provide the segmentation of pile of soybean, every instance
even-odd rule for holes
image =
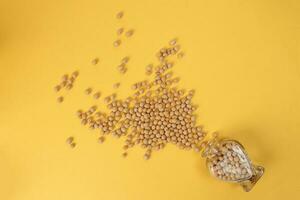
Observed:
[[[107,112],[99,111],[97,106],[92,106],[87,110],[78,110],[77,115],[80,120],[82,125],[87,126],[91,129],[99,130],[102,135],[98,138],[99,143],[103,143],[106,137],[110,135],[118,138],[125,137],[124,151],[122,155],[126,158],[129,149],[134,147],[139,146],[145,149],[144,159],[148,160],[151,156],[152,152],[161,150],[165,148],[167,144],[173,144],[182,149],[188,150],[193,149],[199,153],[201,145],[206,133],[202,130],[201,126],[197,126],[194,112],[197,108],[192,103],[192,99],[194,94],[193,90],[187,92],[176,87],[179,81],[179,77],[173,77],[171,70],[175,64],[168,59],[174,57],[178,59],[182,58],[184,54],[178,44],[176,39],[172,39],[166,47],[160,49],[157,54],[159,64],[154,68],[153,64],[146,65],[145,74],[152,78],[149,80],[143,80],[132,85],[132,89],[135,93],[123,99],[117,99],[116,93],[106,97],[105,96],[104,101],[109,111]],[[117,69],[122,74],[128,71],[126,65],[130,57],[124,57]],[[100,92],[96,91],[92,96],[96,99],[100,98]],[[92,94],[92,88],[87,88],[84,92],[88,95]],[[99,62],[98,57],[91,62],[95,65]],[[123,17],[123,13],[118,13],[117,18],[119,19]],[[113,43],[116,48],[121,44],[119,38],[117,44]],[[117,32],[119,36],[124,30],[121,28]],[[121,83],[117,83],[112,87],[118,88]],[[128,35],[131,36],[134,30],[130,29]]]

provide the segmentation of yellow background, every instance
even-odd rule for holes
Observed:
[[[80,0],[53,0],[49,1],[33,0],[0,0],[0,189],[0,200],[138,200],[261,199],[300,199],[299,167],[300,101],[300,42],[300,3],[296,0],[254,0],[250,1],[242,0],[179,0],[175,1],[157,0],[146,1],[138,0]],[[80,125],[74,113],[79,108],[85,108],[98,102],[84,95],[82,90],[91,85],[107,96],[112,89],[112,84],[120,80],[122,84],[119,94],[122,98],[128,93],[130,84],[144,78],[144,66],[155,61],[155,52],[174,37],[178,37],[186,56],[175,65],[174,72],[181,77],[181,87],[196,90],[194,103],[198,105],[198,122],[211,132],[217,130],[224,136],[237,139],[245,146],[254,163],[265,166],[267,172],[250,193],[244,193],[240,187],[219,181],[210,176],[201,157],[192,151],[182,151],[170,145],[164,150],[154,154],[151,160],[144,161],[139,147],[129,152],[129,158],[122,159],[121,141],[110,137],[102,146],[97,143],[97,134]],[[78,70],[80,74],[72,91],[63,92],[66,101],[62,104],[57,104],[53,88],[63,74]],[[116,38],[116,30],[120,27],[136,29],[135,36],[124,41],[119,49],[112,48],[112,43]],[[122,57],[127,55],[131,57],[128,73],[123,76],[117,73],[116,67]],[[69,149],[64,140],[72,134],[78,144],[75,149]],[[117,21],[114,16],[120,9],[125,12],[123,21]],[[93,57],[100,57],[100,62],[97,66],[90,65]]]

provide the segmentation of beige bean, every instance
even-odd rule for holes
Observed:
[[[117,47],[121,45],[121,41],[122,40],[118,39],[114,41],[113,44],[114,47]]]
[[[57,102],[60,103],[62,103],[64,101],[64,97],[62,96],[61,96],[57,98]]]
[[[134,31],[135,30],[131,29],[129,30],[125,33],[126,37],[131,37],[134,33]]]
[[[124,14],[124,13],[125,12],[121,11],[116,14],[116,18],[119,19],[123,18]]]

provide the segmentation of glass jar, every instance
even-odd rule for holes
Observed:
[[[238,141],[227,139],[219,139],[215,133],[214,138],[209,141],[205,143],[204,142],[202,156],[206,158],[206,162],[211,175],[218,179],[223,181],[237,183],[241,185],[246,192],[250,191],[263,174],[264,172],[264,168],[260,166],[253,165],[246,152],[244,148]]]

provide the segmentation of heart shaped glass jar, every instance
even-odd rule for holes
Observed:
[[[253,165],[246,152],[243,146],[238,142],[234,140],[218,140],[215,138],[206,145],[202,155],[207,158],[207,165],[211,174],[218,179],[225,181],[232,182],[240,183],[245,191],[250,191],[258,180],[263,175],[264,171],[263,167]]]

